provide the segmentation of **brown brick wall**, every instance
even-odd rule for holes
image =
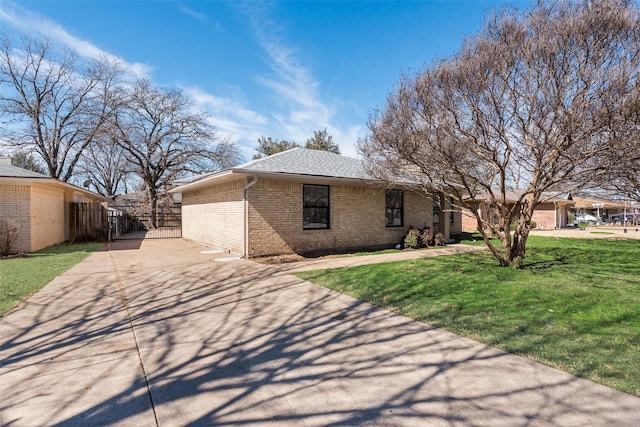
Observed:
[[[12,219],[20,223],[21,229],[13,249],[14,252],[31,252],[31,241],[30,237],[31,233],[30,216],[30,189],[28,185],[15,185],[9,184],[7,185],[0,185],[0,218],[5,219]]]
[[[330,185],[330,229],[314,230],[304,230],[302,214],[302,182],[272,180],[260,179],[257,184],[249,189],[248,198],[250,203],[249,222],[249,256],[262,256],[286,253],[299,253],[390,246],[400,243],[409,225],[420,228],[431,223],[431,198],[404,191],[404,227],[385,227],[385,202],[384,189],[362,186]],[[310,181],[305,183],[314,184]]]
[[[210,187],[193,192],[182,193],[182,229],[183,237],[212,247],[220,248],[235,254],[242,254],[243,246],[243,215],[242,188],[247,183],[246,179],[239,180]]]

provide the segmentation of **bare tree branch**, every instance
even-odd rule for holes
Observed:
[[[117,132],[117,142],[126,152],[134,173],[138,175],[144,183],[151,203],[152,223],[155,227],[155,217],[159,192],[167,187],[175,180],[189,174],[194,174],[216,170],[234,165],[240,160],[238,151],[234,144],[217,136],[204,114],[192,111],[192,102],[180,91],[156,88],[148,80],[139,80],[131,90],[124,106],[114,115],[112,123]]]
[[[116,87],[123,72],[119,64],[105,60],[82,63],[71,50],[55,50],[47,40],[23,37],[21,48],[14,48],[9,38],[4,36],[0,49],[0,111],[12,120],[2,127],[1,136],[15,148],[31,150],[42,158],[51,177],[67,181],[72,177],[74,169],[84,151],[92,142],[110,115],[117,106]]]

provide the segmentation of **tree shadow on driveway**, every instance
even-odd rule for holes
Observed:
[[[0,405],[2,425],[26,425],[30,419],[52,425],[333,425],[631,425],[640,418],[640,399],[601,386],[408,319],[251,262],[205,263],[159,267],[130,266],[115,255],[115,268],[100,279],[111,285],[98,286],[95,276],[80,275],[67,285],[82,291],[76,295],[77,303],[52,299],[61,291],[51,289],[50,301],[40,301],[40,310],[26,309],[33,318],[28,327],[18,327],[25,319],[14,312],[0,323],[1,340],[0,393],[12,397]],[[39,414],[23,415],[28,407],[49,402]],[[47,382],[49,389],[33,389]]]

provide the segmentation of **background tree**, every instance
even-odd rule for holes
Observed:
[[[77,166],[77,174],[81,177],[80,181],[87,184],[85,186],[94,190],[98,193],[106,197],[111,197],[123,192],[127,193],[127,179],[131,174],[132,166],[128,158],[128,152],[118,142],[119,135],[116,129],[112,125],[108,124],[96,138],[95,143],[88,146],[84,152]]]
[[[260,136],[258,139],[258,146],[254,149],[259,153],[253,156],[254,160],[284,151],[288,150],[292,148],[300,147],[300,145],[296,143],[285,140],[275,140],[270,137]]]
[[[80,62],[72,50],[55,50],[47,40],[23,37],[21,47],[15,49],[7,35],[0,42],[0,111],[10,122],[1,127],[0,137],[8,141],[11,146],[29,150],[41,157],[45,164],[49,176],[66,182],[71,178],[73,171],[83,152],[91,143],[115,107],[114,90],[122,71],[117,63],[105,61]]]
[[[638,125],[640,49],[638,7],[635,2],[620,0],[604,1],[540,3],[525,15],[507,9],[489,17],[478,34],[464,43],[459,53],[430,67],[416,76],[403,76],[382,111],[371,113],[368,137],[359,142],[359,149],[372,173],[384,179],[416,182],[425,191],[440,190],[474,214],[486,244],[502,266],[520,267],[524,259],[533,211],[550,191],[572,192],[596,182],[616,165],[629,161],[639,136]],[[489,218],[478,214],[476,203],[481,200],[488,202]],[[520,187],[515,205],[508,196],[517,178]],[[489,240],[493,235],[499,238],[499,245]]]
[[[139,176],[143,183],[150,202],[151,224],[156,228],[157,206],[159,194],[170,185],[173,180],[192,174],[215,170],[236,164],[240,157],[237,148],[231,143],[218,137],[208,123],[206,115],[192,111],[193,102],[180,91],[154,87],[148,80],[139,80],[131,89],[124,106],[117,111],[112,124],[117,131],[116,141],[126,153],[133,172]]]
[[[30,153],[26,151],[19,151],[14,153],[11,157],[11,161],[12,165],[18,167],[42,174],[47,174],[46,170],[40,162]]]
[[[640,203],[640,141],[636,139],[626,138],[631,140],[629,149],[619,151],[624,155],[616,162],[611,162],[615,164],[608,169],[603,177],[597,183],[598,187],[603,189],[623,200],[635,204],[636,208]],[[632,110],[636,115],[640,116],[640,99],[639,104]],[[639,129],[635,129],[631,133],[637,133]],[[640,119],[636,119],[636,123],[640,123]]]
[[[327,130],[326,128],[320,131],[314,131],[314,137],[307,139],[305,144],[305,148],[326,151],[338,154],[341,154],[338,144],[335,143],[332,136],[328,134]]]

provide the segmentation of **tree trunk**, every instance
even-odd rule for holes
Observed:
[[[510,249],[509,266],[513,268],[522,268],[524,259],[526,254],[526,241],[528,237],[528,230],[519,230],[520,226],[519,225],[514,233],[512,241],[512,245]]]
[[[508,263],[507,265],[513,268],[522,268],[525,256],[526,256],[526,242],[528,238],[531,227],[531,219],[533,212],[533,206],[537,203],[533,203],[533,201],[527,200],[521,208],[519,218],[511,239],[508,255]]]
[[[150,203],[150,224],[153,230],[157,228],[157,191],[155,191],[152,187],[149,191]]]
[[[526,242],[529,235],[532,212],[534,204],[527,201],[521,208],[518,218],[518,222],[512,234],[511,229],[511,218],[507,213],[505,208],[494,208],[497,218],[497,226],[491,229],[486,227],[479,216],[477,217],[478,221],[478,229],[481,233],[486,244],[493,255],[502,267],[522,268],[526,252]],[[494,245],[490,240],[492,236],[490,233],[499,238],[501,245],[499,246]],[[492,215],[492,209],[488,209],[488,214]]]

